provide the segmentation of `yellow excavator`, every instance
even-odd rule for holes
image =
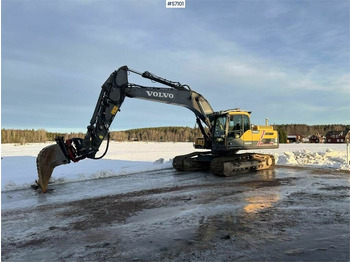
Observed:
[[[57,166],[79,161],[86,158],[95,159],[100,159],[107,153],[109,142],[109,128],[116,115],[119,111],[126,97],[143,99],[186,107],[195,114],[197,123],[203,137],[197,138],[194,144],[195,148],[204,150],[185,155],[177,156],[173,159],[173,167],[179,171],[186,171],[209,170],[216,175],[229,176],[253,170],[261,170],[273,168],[275,164],[274,155],[255,153],[236,153],[240,150],[279,148],[278,132],[271,126],[255,126],[250,123],[251,112],[238,109],[234,109],[214,112],[208,101],[200,94],[192,90],[189,86],[165,79],[146,71],[142,73],[131,69],[126,66],[122,66],[111,74],[103,85],[91,120],[84,138],[74,138],[66,140],[61,137],[56,137],[56,143],[42,149],[37,157],[37,167],[38,175],[37,186],[46,192],[53,170]],[[129,83],[128,78],[129,73],[134,73],[152,81],[167,86],[165,87],[152,87]],[[100,157],[95,157],[104,139],[108,139],[105,151]]]

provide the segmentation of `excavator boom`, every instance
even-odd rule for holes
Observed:
[[[55,167],[72,162],[76,162],[86,158],[99,159],[105,155],[108,149],[109,135],[109,129],[116,115],[120,110],[125,98],[135,98],[175,105],[182,106],[190,110],[195,114],[197,123],[203,136],[195,145],[195,148],[209,149],[212,151],[198,152],[187,155],[175,157],[173,161],[174,168],[180,171],[211,169],[214,174],[223,175],[231,175],[244,170],[258,170],[270,168],[274,165],[274,160],[272,155],[248,153],[243,155],[236,155],[238,150],[274,148],[278,147],[278,139],[277,132],[270,127],[253,127],[250,123],[250,111],[230,110],[214,112],[208,101],[200,94],[192,90],[189,86],[159,77],[147,71],[142,73],[124,66],[112,73],[102,86],[98,100],[84,138],[74,138],[65,140],[61,137],[56,139],[56,144],[46,147],[38,154],[37,161],[38,179],[37,183],[44,193],[46,192],[50,178]],[[158,87],[151,87],[130,83],[127,78],[130,72],[166,86]],[[101,144],[107,137],[107,148],[100,158],[96,156]]]
[[[208,116],[214,112],[209,103],[203,96],[196,92],[192,91],[188,85],[183,85],[178,82],[174,82],[157,76],[147,71],[143,73],[130,69],[125,65],[112,73],[102,86],[99,97],[84,139],[75,138],[64,141],[63,138],[56,139],[56,144],[44,148],[37,156],[38,184],[44,193],[47,189],[47,187],[54,168],[60,165],[79,161],[85,158],[98,159],[95,155],[99,150],[100,146],[103,141],[109,134],[109,128],[116,115],[119,111],[126,97],[144,99],[152,101],[182,106],[187,108],[194,112],[197,118],[197,122],[202,126],[202,122],[208,127],[207,131],[202,127],[204,137],[210,139],[211,122]],[[146,87],[128,82],[128,75],[130,72],[159,83],[169,87]]]

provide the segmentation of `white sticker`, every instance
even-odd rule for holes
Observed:
[[[166,0],[166,8],[185,8],[185,0]]]

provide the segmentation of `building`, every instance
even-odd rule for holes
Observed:
[[[350,142],[350,130],[346,130],[342,131],[331,131],[326,134],[326,143],[345,143],[348,139]]]
[[[312,143],[324,143],[325,138],[321,135],[320,134],[316,134],[309,137],[309,142]]]
[[[288,135],[287,136],[287,143],[297,143],[302,142],[302,136],[298,134],[294,135],[296,134],[290,134]]]

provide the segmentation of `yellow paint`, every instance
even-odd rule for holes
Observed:
[[[247,130],[241,137],[242,140],[245,141],[257,141],[261,140],[262,137],[261,137],[264,130],[258,130],[260,131],[258,132],[252,132],[252,130]],[[263,138],[264,139],[276,139],[277,137],[277,131],[270,130],[268,131],[265,130],[266,131],[264,135]],[[271,135],[267,135],[266,133],[274,133]]]
[[[245,141],[252,141],[252,134],[251,130],[247,130],[241,137],[242,140]]]
[[[101,140],[104,139],[104,136],[100,135],[99,137]]]
[[[231,111],[227,113],[230,115],[247,115],[250,119],[250,114],[248,112],[244,111]]]
[[[114,115],[117,113],[118,109],[118,107],[116,106],[114,106],[111,111],[111,114]]]

